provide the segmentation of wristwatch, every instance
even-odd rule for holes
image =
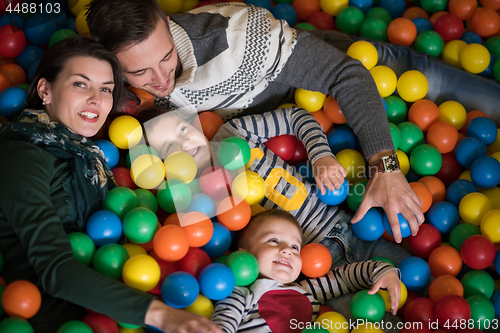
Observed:
[[[380,172],[384,173],[389,172],[393,172],[399,170],[400,170],[400,166],[399,161],[397,155],[393,155],[385,156],[378,160],[379,161],[374,162],[369,165],[368,174],[369,178],[372,178],[373,174],[376,173]]]

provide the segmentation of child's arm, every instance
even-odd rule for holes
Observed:
[[[246,312],[246,300],[249,295],[249,292],[247,288],[240,288],[236,287],[228,297],[218,302],[217,303],[211,318],[211,321],[215,323],[226,333],[236,333],[242,321],[243,316]]]

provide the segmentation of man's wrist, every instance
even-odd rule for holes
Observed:
[[[393,154],[391,155],[383,156],[378,160],[376,160],[368,165],[368,177],[371,178],[378,173],[393,173],[400,170],[400,166],[397,154]]]

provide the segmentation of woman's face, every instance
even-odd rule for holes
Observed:
[[[115,84],[111,65],[106,61],[84,56],[77,56],[68,60],[54,82],[49,83],[43,77],[38,84],[39,95],[47,104],[44,109],[52,119],[63,124],[75,133],[87,137],[93,137],[103,125],[113,105],[113,99],[112,92]]]

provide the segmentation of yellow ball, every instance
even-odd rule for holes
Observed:
[[[277,109],[288,108],[295,106],[297,106],[296,104],[290,103],[283,103],[285,104],[281,104]]]
[[[400,97],[404,100],[408,102],[414,102],[418,100],[423,99],[426,95],[428,91],[428,81],[425,75],[418,71],[414,70],[410,70],[403,73],[399,78],[397,82],[397,90]]]
[[[83,10],[87,10],[85,7],[92,1],[90,0],[68,0],[68,6],[72,14],[76,16]]]
[[[351,332],[352,333],[383,333],[383,331],[381,327],[380,322],[374,323],[365,321],[364,323],[356,326]]]
[[[397,149],[396,152],[396,154],[399,160],[401,172],[406,176],[410,169],[410,164],[409,159],[406,153],[399,149]]]
[[[323,106],[325,100],[327,96],[320,92],[316,92],[298,88],[295,91],[295,101],[298,107],[306,109],[310,112],[314,112],[320,110]]]
[[[464,222],[472,224],[479,227],[481,221],[483,217],[488,211],[492,210],[492,202],[488,197],[481,193],[477,192],[472,192],[463,197],[459,205],[459,213],[461,217]]]
[[[330,333],[349,333],[349,321],[341,314],[337,312],[332,311],[328,311],[318,316],[315,322],[320,323],[322,328],[327,330]]]
[[[488,151],[490,151],[492,153],[500,152],[500,128],[498,129],[497,130],[497,137],[495,141],[489,146],[488,147]]]
[[[129,328],[119,327],[118,333],[146,333],[146,331],[141,327],[133,329]]]
[[[156,0],[166,15],[168,15],[175,14],[180,12],[183,6],[183,0]]]
[[[386,97],[392,95],[396,89],[397,83],[397,77],[393,70],[386,66],[381,65],[371,68],[370,72],[377,86],[379,93],[382,97]]]
[[[200,294],[197,298],[193,304],[188,307],[184,308],[185,311],[203,316],[209,319],[210,319],[214,310],[214,306],[211,300],[204,296],[205,295]]]
[[[467,117],[467,113],[464,107],[459,103],[455,101],[447,101],[439,105],[439,111],[440,115],[439,117],[439,121],[446,122],[452,124],[459,131],[465,124]]]
[[[322,11],[330,15],[331,16],[337,16],[340,11],[345,8],[348,7],[349,1],[347,0],[320,0],[320,7]]]
[[[466,46],[461,50],[459,55],[460,63],[463,68],[469,72],[476,74],[480,73],[487,69],[489,65],[490,61],[490,54],[487,48],[480,44],[473,43]]]
[[[464,47],[468,45],[466,42],[458,39],[454,40],[452,40],[445,45],[442,54],[443,60],[448,63],[456,67],[461,68],[463,67],[460,63],[459,55],[461,51]]]
[[[496,152],[492,154],[491,153],[491,157],[495,158],[496,159],[500,162],[500,152]]]
[[[482,191],[481,193],[488,197],[492,203],[493,210],[494,209],[500,209],[500,188],[498,187],[492,187],[494,188],[487,189]]]
[[[262,177],[256,173],[248,170],[235,177],[232,183],[231,188],[233,196],[238,196],[243,199],[251,206],[260,202],[263,198],[265,194],[265,183]]]
[[[338,162],[343,166],[347,173],[345,178],[351,183],[355,183],[358,179],[363,178],[366,170],[366,165],[364,157],[358,151],[351,149],[344,149],[335,155]]]
[[[89,28],[86,20],[87,18],[87,10],[81,10],[76,16],[75,23],[75,27],[79,35],[80,34],[85,34],[89,33]]]
[[[165,176],[165,168],[163,163],[161,159],[155,155],[149,154],[145,154],[136,158],[133,162],[130,169],[131,178],[138,187],[146,189],[151,189],[156,187],[161,184],[164,180]]]
[[[122,275],[125,284],[133,288],[146,292],[154,288],[158,283],[160,279],[160,268],[158,262],[151,256],[142,254],[138,254],[128,259],[123,266]]]
[[[138,120],[132,117],[127,115],[122,116],[118,117],[112,121],[109,127],[108,132],[110,139],[118,148],[123,149],[129,149],[137,145],[141,141],[143,133],[142,128]]]
[[[364,66],[369,70],[373,68],[377,64],[378,60],[378,54],[377,50],[374,45],[369,42],[365,41],[357,41],[350,46],[347,51],[347,54],[353,58],[361,61]]]
[[[463,171],[459,177],[459,179],[467,180],[472,182],[470,174],[470,170],[468,169],[464,171]]]
[[[389,312],[391,308],[391,303],[389,295],[389,292],[385,290],[380,289],[376,292],[383,298],[385,304],[385,308],[386,312]],[[406,286],[400,281],[401,291],[401,295],[400,302],[397,309],[401,309],[404,305],[406,301],[408,295]]]
[[[500,209],[492,209],[483,216],[480,223],[480,229],[482,234],[488,238],[494,243],[500,243]]]
[[[191,154],[181,151],[170,154],[164,161],[165,167],[165,171],[167,179],[178,179],[186,183],[190,183],[196,176],[197,172],[197,167],[196,162],[194,158]]]
[[[184,13],[193,9],[194,9],[199,2],[198,0],[184,0],[183,3],[182,7],[180,11],[180,13]]]
[[[126,250],[129,255],[129,257],[132,257],[136,255],[141,254],[147,255],[147,251],[141,246],[139,244],[131,243],[127,243],[122,245]]]

